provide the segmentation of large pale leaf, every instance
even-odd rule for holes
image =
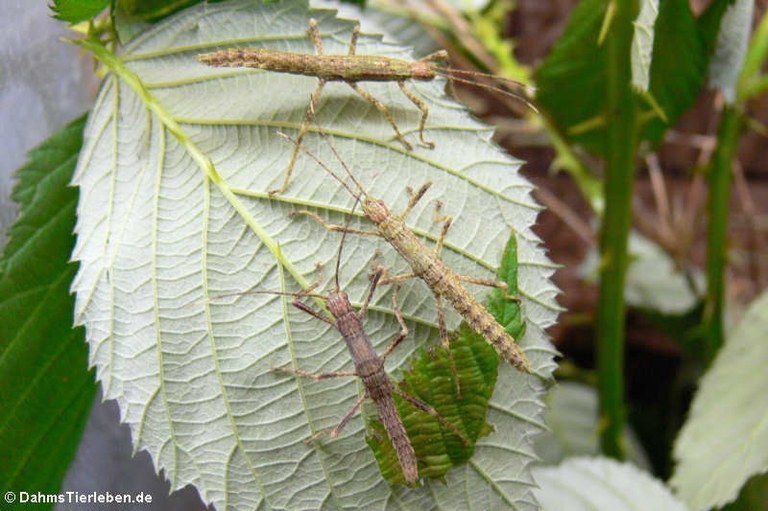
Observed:
[[[217,508],[330,509],[412,509],[482,507],[534,509],[530,488],[531,436],[541,429],[541,381],[505,366],[501,369],[488,420],[497,430],[479,442],[469,463],[449,473],[446,485],[430,482],[420,489],[391,488],[382,477],[365,442],[364,423],[356,417],[339,438],[308,445],[303,439],[323,428],[334,426],[357,400],[360,389],[354,380],[305,381],[272,372],[273,367],[295,366],[314,373],[352,369],[349,355],[336,330],[289,306],[289,298],[270,295],[230,295],[247,290],[298,290],[317,278],[316,262],[325,265],[325,290],[330,289],[340,236],[305,218],[289,218],[289,211],[306,207],[335,223],[343,223],[355,200],[309,158],[300,158],[288,192],[269,198],[265,191],[278,186],[293,147],[275,134],[277,129],[296,134],[317,80],[261,71],[208,68],[194,60],[198,53],[239,44],[314,53],[305,32],[310,16],[318,19],[327,53],[344,53],[354,23],[335,19],[332,11],[309,11],[303,2],[269,3],[243,1],[196,7],[168,19],[131,42],[119,59],[95,43],[86,43],[110,69],[90,120],[75,182],[81,187],[75,258],[82,262],[75,284],[77,321],[86,325],[91,357],[107,398],[117,399],[138,448],[147,449],[176,489],[191,482]],[[512,228],[517,233],[520,287],[527,330],[521,342],[536,371],[544,377],[551,373],[553,351],[542,330],[556,319],[555,288],[548,279],[553,269],[530,228],[539,209],[530,196],[531,185],[517,173],[518,165],[490,142],[491,130],[470,118],[465,110],[443,94],[443,83],[409,83],[431,108],[427,135],[438,147],[405,152],[378,111],[344,84],[329,84],[318,108],[319,121],[333,133],[336,145],[365,187],[399,211],[408,200],[404,188],[432,179],[435,184],[407,221],[425,239],[436,239],[439,228],[432,223],[435,199],[455,218],[441,255],[459,273],[492,277]],[[368,271],[374,259],[396,274],[407,267],[388,245],[376,237],[348,235],[342,256],[340,283],[358,305],[366,293]],[[423,282],[407,281],[400,292],[400,304],[412,333],[387,361],[390,371],[404,364],[414,351],[437,338],[434,302]],[[415,142],[419,113],[394,84],[362,84],[389,107],[408,138]],[[365,323],[375,345],[382,350],[399,329],[391,310],[391,290],[379,291]],[[410,58],[406,50],[363,35],[357,51]],[[304,145],[333,165],[327,144],[311,132]],[[370,226],[357,212],[350,225]],[[451,328],[460,320],[449,310]]]
[[[765,363],[768,358],[768,345],[765,341],[765,334],[768,329],[768,293],[764,293],[751,306],[739,325],[728,337],[728,341],[719,352],[709,371],[702,378],[699,390],[692,405],[689,418],[680,433],[673,452],[678,464],[671,482],[681,497],[695,510],[718,507],[736,498],[741,487],[752,475],[768,472],[768,395],[765,391],[768,380]]]
[[[709,69],[709,79],[711,87],[722,90],[725,100],[732,105],[736,99],[736,86],[743,64],[751,31],[752,15],[754,7],[754,2],[750,0],[736,0],[725,12],[722,19],[717,39],[717,45]]]
[[[536,480],[540,486],[536,493],[544,511],[631,511],[638,510],[669,511],[686,511],[686,506],[675,497],[661,482],[629,463],[621,463],[605,458],[571,458],[558,466],[538,468],[535,472]]]
[[[554,465],[569,457],[582,456],[596,456],[600,453],[599,438],[599,422],[598,395],[594,388],[581,383],[565,381],[550,389],[546,397],[547,407],[545,417],[549,431],[536,438],[536,451],[544,463]],[[631,428],[626,427],[622,436],[628,459],[640,468],[649,469],[650,465],[642,446]]]

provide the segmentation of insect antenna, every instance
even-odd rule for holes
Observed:
[[[341,237],[338,250],[336,259],[335,280],[336,290],[337,292],[341,289],[339,280],[340,266],[341,256],[344,243],[348,231],[344,230]],[[345,227],[348,227],[349,222],[352,217],[356,208],[360,201],[360,196],[356,196],[355,201],[346,220]]]
[[[278,134],[295,145],[297,145],[304,154],[308,156],[313,160],[335,179],[354,197],[359,200],[364,191],[355,180],[355,183],[361,191],[359,193],[355,192],[348,184],[312,152],[304,148],[303,145],[298,145],[298,142],[290,136],[280,131],[277,131]]]
[[[342,166],[349,177],[356,186],[360,192],[358,196],[358,202],[360,196],[366,194],[365,190],[360,183],[355,177],[351,170],[344,160],[342,159],[335,146],[328,135],[319,123],[316,121],[321,135],[331,150],[334,156],[337,160]]]
[[[365,191],[346,165],[341,158],[327,134],[319,124],[315,121],[318,126],[320,132],[331,149],[334,155],[342,164],[345,170],[360,191],[358,194],[342,179],[311,151],[299,145],[302,152],[311,158],[342,185],[356,199],[349,213],[345,225],[348,226],[350,220]],[[346,229],[342,234],[337,253],[335,275],[335,288],[337,292],[341,289],[339,278],[341,255],[347,233]],[[295,144],[298,144],[295,140],[285,133],[278,131],[278,134]]]
[[[525,88],[525,85],[517,81],[501,78],[491,74],[472,71],[459,70],[451,68],[435,68],[435,72],[441,76],[453,81],[470,85],[488,90],[513,98],[522,102],[534,112],[539,113],[539,110],[527,99],[521,94],[507,90],[498,86],[482,83],[476,80],[471,80],[458,75],[473,76],[478,76],[491,79],[498,80],[511,84],[517,87]]]

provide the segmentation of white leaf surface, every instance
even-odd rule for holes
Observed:
[[[536,438],[536,452],[544,463],[551,465],[557,464],[570,457],[581,456],[595,456],[600,453],[598,421],[599,415],[598,395],[593,387],[581,383],[564,381],[550,389],[545,399],[546,407],[545,420],[549,430]],[[641,444],[632,430],[627,426],[624,431],[622,438],[627,454],[628,459],[641,468],[649,470],[650,465]]]
[[[627,273],[624,295],[627,302],[631,306],[649,309],[672,315],[683,314],[692,309],[700,300],[701,292],[706,286],[706,277],[702,271],[696,268],[690,268],[687,275],[683,273],[673,259],[655,242],[633,230],[629,239],[629,251],[631,259]],[[585,279],[596,274],[599,260],[596,248],[589,251],[582,264],[579,272]],[[696,290],[690,287],[692,283]]]
[[[632,82],[633,87],[642,92],[647,92],[649,87],[651,65],[655,32],[655,24],[659,11],[659,0],[642,0],[638,16],[634,23],[634,33],[631,48],[631,60]]]
[[[724,505],[737,497],[740,489],[751,476],[768,471],[768,394],[765,389],[768,384],[768,373],[765,369],[765,363],[768,358],[768,344],[765,339],[768,328],[768,291],[753,302],[738,326],[728,337],[726,344],[719,351],[711,367],[703,377],[689,413],[689,417],[677,439],[674,450],[674,456],[678,463],[671,484],[692,509],[701,510]]]
[[[332,11],[309,11],[303,2],[266,3],[242,1],[198,6],[175,15],[130,42],[121,58],[128,70],[113,62],[90,118],[75,180],[80,189],[75,259],[82,263],[74,284],[77,322],[86,326],[91,358],[107,399],[116,399],[138,449],[146,449],[176,489],[191,483],[218,509],[535,509],[529,465],[533,458],[532,435],[542,429],[541,381],[506,367],[502,368],[488,419],[496,431],[479,442],[471,462],[448,473],[447,484],[428,482],[417,490],[386,485],[364,440],[363,422],[356,417],[337,439],[305,444],[308,435],[337,424],[360,396],[355,379],[303,380],[272,372],[272,367],[297,367],[312,372],[350,371],[352,361],[336,330],[290,306],[288,297],[236,293],[251,290],[299,290],[317,279],[316,262],[325,265],[323,291],[331,289],[340,236],[305,218],[289,218],[289,211],[308,208],[335,223],[344,223],[355,200],[309,158],[300,157],[288,192],[269,198],[265,191],[279,186],[293,147],[275,132],[297,133],[317,79],[253,70],[209,68],[197,62],[194,55],[221,48],[253,45],[313,54],[306,32],[309,17],[317,18],[327,53],[345,53],[354,23],[336,19]],[[491,143],[492,130],[472,119],[463,108],[444,95],[444,82],[408,83],[430,107],[427,136],[438,148],[404,151],[380,113],[343,83],[329,83],[319,104],[318,119],[332,134],[339,152],[368,190],[399,212],[407,202],[406,187],[433,180],[432,187],[407,220],[424,239],[435,241],[440,228],[432,223],[436,200],[455,219],[441,254],[446,263],[460,273],[491,278],[512,229],[518,237],[519,279],[528,330],[521,342],[535,370],[544,377],[552,373],[554,352],[543,330],[556,320],[555,288],[549,280],[554,268],[531,230],[539,208],[531,197],[531,186],[518,172],[519,164]],[[348,235],[340,264],[341,285],[359,305],[369,285],[366,276],[374,259],[394,274],[406,271],[405,264],[387,243],[370,236]],[[388,370],[396,371],[418,347],[437,340],[435,303],[422,281],[406,281],[398,299],[412,333],[387,361]],[[390,107],[405,136],[416,144],[419,113],[392,82],[361,85]],[[391,289],[380,289],[366,319],[367,332],[381,351],[399,330],[391,309]],[[406,50],[364,34],[357,52],[411,58]],[[303,144],[341,172],[321,136],[309,132]],[[371,228],[357,211],[350,225]],[[447,310],[450,327],[458,325],[458,315]]]
[[[736,97],[736,85],[743,66],[751,30],[752,17],[754,6],[754,0],[736,0],[733,4],[728,7],[723,15],[718,33],[717,44],[709,69],[709,80],[711,88],[721,89],[727,104],[734,104]]]
[[[631,511],[642,510],[665,511],[684,511],[688,509],[662,483],[630,463],[620,463],[607,458],[571,458],[556,467],[540,467],[535,469],[535,477],[540,487],[535,492],[544,511]]]

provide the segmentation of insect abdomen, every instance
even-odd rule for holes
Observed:
[[[317,77],[330,81],[395,81],[413,78],[409,61],[379,56],[315,55],[280,51],[258,48],[234,48],[198,55],[197,59],[201,62],[214,67],[246,67],[286,73]]]
[[[418,473],[416,455],[401,419],[398,413],[392,396],[393,388],[386,373],[382,371],[362,380],[370,398],[375,404],[380,419],[387,433],[395,451],[406,481],[410,486],[418,482]]]
[[[484,337],[494,348],[501,357],[518,369],[527,373],[531,372],[530,364],[520,348],[515,341],[487,310],[463,286],[455,284],[458,279],[454,274],[453,278],[442,278],[433,288],[440,296],[445,297],[466,321],[473,330]],[[451,270],[444,268],[448,273]]]

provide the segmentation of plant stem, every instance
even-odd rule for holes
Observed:
[[[708,287],[705,302],[705,315],[706,335],[705,360],[710,363],[723,343],[724,336],[723,325],[723,317],[725,298],[725,270],[727,263],[727,237],[731,187],[732,165],[736,153],[740,128],[740,117],[737,108],[732,105],[726,105],[723,112],[718,134],[718,145],[708,174],[710,193],[708,239],[708,258],[707,263]]]
[[[621,438],[625,417],[624,392],[624,337],[625,317],[624,288],[628,259],[627,246],[630,224],[635,157],[638,135],[636,101],[631,90],[630,50],[633,31],[632,23],[638,11],[636,0],[613,0],[615,9],[612,24],[606,39],[608,59],[607,74],[608,127],[606,145],[606,174],[604,187],[605,211],[600,238],[601,259],[600,278],[600,292],[597,316],[597,360],[600,400],[601,447],[604,454],[621,460],[624,454]]]

